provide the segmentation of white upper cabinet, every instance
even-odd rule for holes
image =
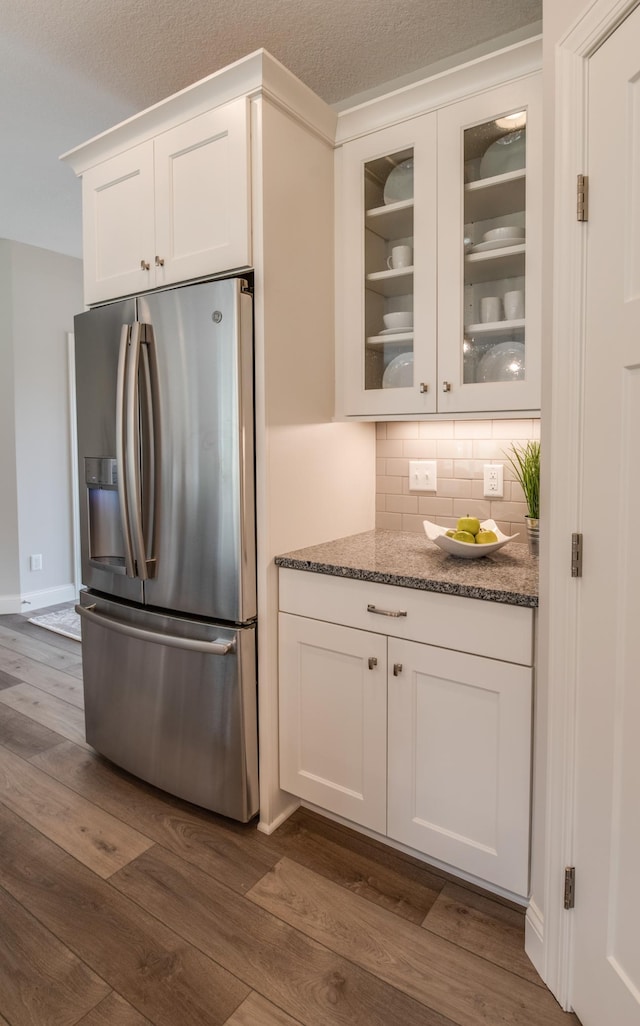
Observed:
[[[370,417],[538,410],[540,405],[540,264],[541,174],[540,75],[533,73],[506,85],[482,90],[467,98],[345,142],[337,153],[338,227],[339,246],[337,264],[338,414],[347,416]]]
[[[233,102],[204,113],[108,159],[83,173],[85,301],[89,304],[140,291],[251,265],[248,101],[245,96]]]

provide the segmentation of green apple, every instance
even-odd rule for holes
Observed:
[[[446,531],[445,534],[448,537],[454,537],[455,531],[451,529],[450,529]]]
[[[476,536],[476,543],[481,544],[491,544],[496,542],[499,540],[497,534],[492,530],[489,529],[485,530],[481,530]]]
[[[467,515],[464,517],[460,517],[457,522],[457,530],[468,532],[474,536],[477,535],[480,530],[480,523],[478,518]]]
[[[453,539],[457,541],[466,543],[475,544],[475,539],[474,534],[468,531],[462,530],[456,530],[453,535]]]

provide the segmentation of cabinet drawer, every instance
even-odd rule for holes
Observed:
[[[529,608],[326,575],[283,568],[279,572],[280,609],[289,613],[446,648],[494,658],[529,666],[533,665],[533,610]]]

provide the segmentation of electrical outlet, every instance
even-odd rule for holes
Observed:
[[[417,460],[411,460],[409,463],[409,491],[422,491],[437,492],[437,461]]]
[[[42,554],[35,554],[30,556],[30,571],[41,571],[43,568],[43,561]]]
[[[504,494],[504,486],[503,482],[504,470],[503,464],[484,464],[484,496],[490,498],[502,498]]]

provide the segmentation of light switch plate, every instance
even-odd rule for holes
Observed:
[[[437,492],[437,461],[417,460],[409,460],[409,491],[420,491]]]

